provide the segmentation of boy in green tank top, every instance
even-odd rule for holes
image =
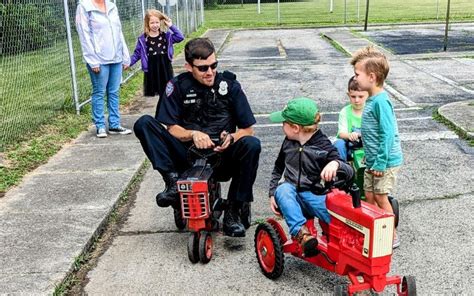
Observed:
[[[350,78],[348,85],[348,90],[347,94],[350,100],[350,104],[345,106],[339,113],[337,139],[333,144],[336,148],[341,158],[345,161],[347,161],[348,149],[348,141],[354,142],[360,140],[361,134],[360,132],[362,112],[367,98],[368,98],[368,92],[360,89],[354,76]]]

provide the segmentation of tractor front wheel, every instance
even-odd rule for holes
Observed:
[[[199,260],[199,234],[198,232],[194,232],[189,235],[187,247],[188,255],[189,260],[193,263],[197,263]]]
[[[280,237],[273,227],[269,223],[265,222],[266,223],[259,224],[256,230],[254,239],[256,256],[260,266],[261,270],[266,277],[272,279],[276,279],[282,274],[284,266],[284,255]]]
[[[415,296],[417,295],[416,288],[416,284],[415,277],[411,276],[404,276],[402,280],[401,295],[406,296]]]
[[[202,231],[200,235],[199,242],[199,255],[201,263],[205,264],[209,262],[210,261],[212,257],[212,253],[213,245],[212,236],[209,232],[205,231]]]

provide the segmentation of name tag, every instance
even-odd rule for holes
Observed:
[[[187,94],[186,97],[195,97],[198,95],[195,93],[189,93],[191,94]]]
[[[184,100],[183,103],[186,104],[192,104],[196,103],[196,99],[190,99],[188,100]]]

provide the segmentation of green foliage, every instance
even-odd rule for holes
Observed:
[[[0,4],[0,13],[2,20],[2,24],[0,27],[0,54],[5,55],[16,54],[20,52],[26,52],[49,47],[59,40],[65,38],[65,28],[62,9],[59,9],[63,6],[47,4],[33,4],[29,3],[25,4],[19,3],[17,4],[9,3]]]

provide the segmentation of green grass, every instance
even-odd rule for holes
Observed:
[[[299,26],[340,25],[344,24],[344,0],[334,0],[334,7],[333,12],[329,14],[329,1],[315,0],[304,2],[280,2],[280,23],[277,21],[277,3],[261,3],[261,14],[257,14],[257,4],[232,4],[220,5],[214,9],[205,10],[205,25],[211,28],[242,28],[271,27],[281,25],[286,27]],[[419,22],[435,21],[444,22],[447,2],[446,0],[440,0],[438,19],[436,0],[379,0],[370,2],[369,15],[369,24],[380,23]],[[472,0],[458,0],[451,3],[450,19],[453,21],[474,20],[474,5]],[[357,1],[347,1],[346,24],[362,24],[365,17],[365,1],[360,0],[359,18],[357,12]]]
[[[4,162],[4,166],[0,168],[0,193],[5,192],[10,188],[20,182],[24,175],[44,163],[67,143],[78,136],[81,132],[88,129],[91,123],[90,116],[90,106],[86,105],[79,116],[73,112],[63,111],[50,118],[47,124],[39,125],[36,131],[27,134],[19,139],[17,143],[6,146],[3,154]],[[143,76],[141,73],[132,78],[122,87],[120,99],[122,105],[130,102],[136,95],[142,84]]]
[[[34,96],[31,92],[27,82],[21,82],[21,76],[18,72],[10,84],[20,79],[17,85],[21,86],[16,95],[12,96],[9,104],[7,93],[3,86],[10,83],[4,80],[0,81],[0,94],[4,100],[1,107],[2,112],[9,110],[6,114],[9,119],[1,117],[0,121],[2,125],[1,133],[5,133],[4,126],[15,123],[12,130],[16,132],[21,131],[10,143],[2,146],[0,158],[3,158],[3,166],[0,166],[0,197],[13,186],[17,185],[27,173],[44,163],[67,143],[89,128],[91,123],[90,114],[90,105],[85,105],[80,115],[76,115],[72,103],[65,93],[70,83],[67,79],[46,79],[62,72],[64,68],[52,70],[47,66],[62,67],[51,62],[54,57],[54,52],[62,52],[62,49],[54,48],[48,50],[22,55],[22,62],[38,65],[40,69],[46,67],[47,76],[40,77],[39,70],[29,69],[33,72],[27,74],[41,79],[45,85],[44,92],[50,94],[51,98],[59,97],[56,110],[51,110],[50,106],[51,102],[45,102],[42,108],[37,107],[43,103],[43,97]],[[143,75],[141,71],[122,85],[120,98],[121,106],[129,103],[137,96],[137,92],[142,88]],[[176,45],[175,50],[176,55],[183,51],[185,42],[190,38],[200,36],[208,29],[203,27],[188,36],[186,40]],[[86,71],[82,66],[85,77],[83,89],[91,86]],[[23,102],[19,103],[14,99],[19,97],[26,97]],[[26,107],[26,101],[36,107],[35,109]],[[71,106],[64,109],[65,102],[69,102]],[[9,57],[10,61],[20,60],[19,58]],[[35,128],[31,131],[27,127],[34,124]],[[30,76],[29,80],[35,80]]]

